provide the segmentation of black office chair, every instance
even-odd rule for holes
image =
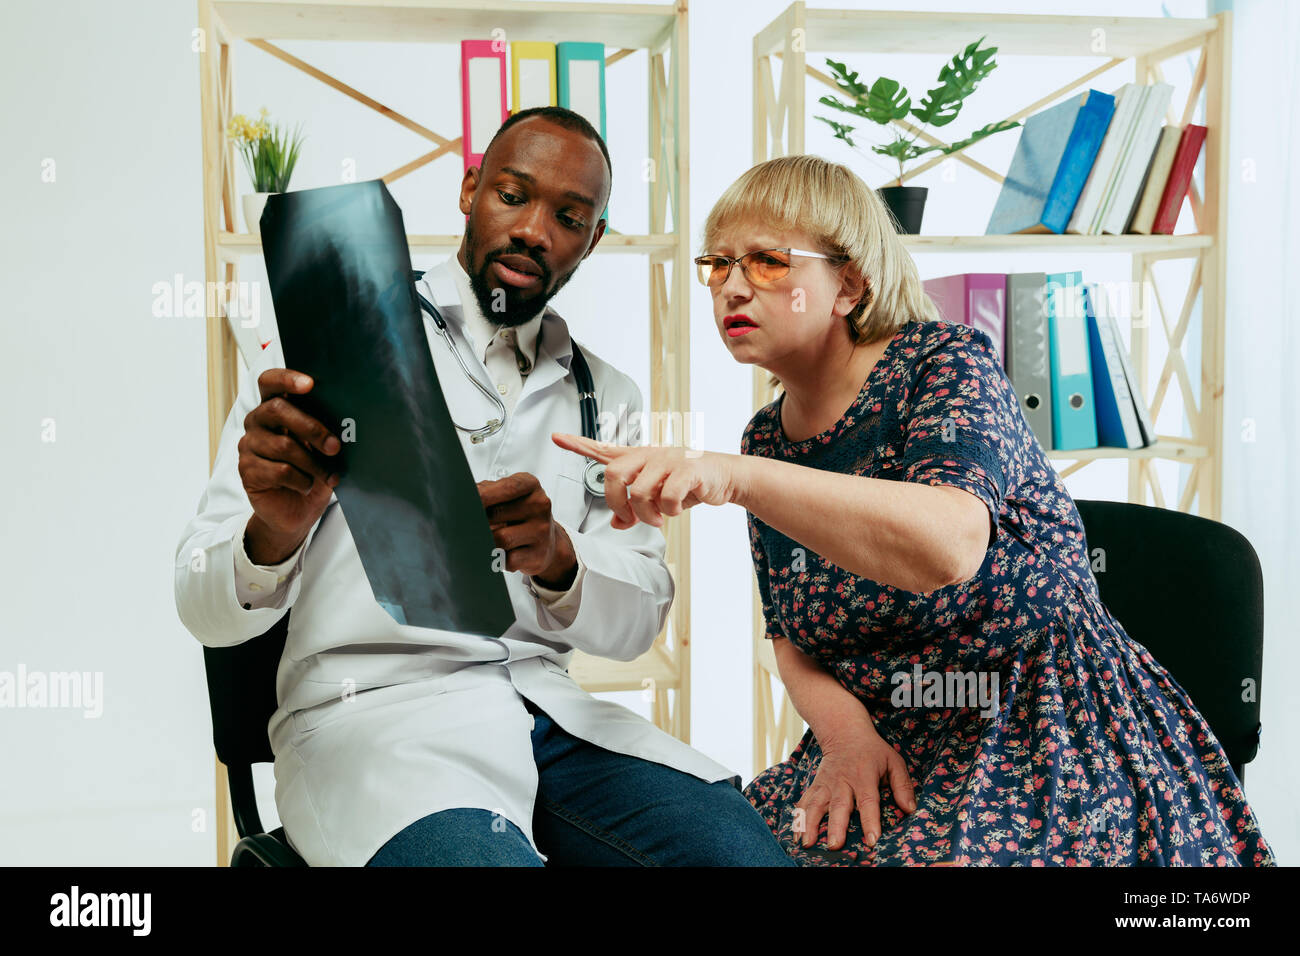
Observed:
[[[1094,571],[1103,602],[1130,637],[1148,649],[1190,697],[1220,741],[1238,778],[1244,782],[1244,766],[1257,755],[1261,728],[1259,695],[1263,654],[1263,581],[1259,560],[1249,541],[1233,528],[1215,521],[1162,508],[1120,502],[1075,500],[1083,522],[1090,558],[1099,547],[1104,553],[1105,570]],[[1243,680],[1254,680],[1254,700],[1243,701]]]
[[[240,839],[232,854],[231,867],[304,867],[308,864],[289,846],[282,826],[267,834],[258,815],[252,775],[252,764],[273,761],[267,725],[278,704],[274,682],[286,639],[291,610],[286,612],[273,628],[255,638],[238,645],[223,648],[203,647],[215,748],[219,759],[227,768],[232,811]]]

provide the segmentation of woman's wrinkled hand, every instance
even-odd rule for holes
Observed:
[[[857,809],[866,847],[874,846],[881,833],[879,781],[887,777],[895,802],[908,815],[916,810],[913,784],[902,756],[872,728],[864,726],[847,731],[832,742],[822,741],[822,757],[813,782],[795,806],[796,815],[801,809],[804,825],[800,844],[808,848],[815,844],[822,819],[828,816],[826,849],[840,850],[845,843],[851,815]]]

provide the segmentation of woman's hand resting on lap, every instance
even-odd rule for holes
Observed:
[[[801,839],[801,846],[810,847],[815,843],[822,819],[828,815],[826,849],[837,850],[843,848],[852,812],[858,810],[866,847],[874,846],[881,832],[879,801],[879,781],[887,778],[896,803],[906,813],[914,813],[916,806],[913,785],[901,755],[875,731],[868,719],[862,724],[844,728],[831,740],[821,741],[822,757],[813,782],[795,806],[796,813],[802,809],[805,824]]]

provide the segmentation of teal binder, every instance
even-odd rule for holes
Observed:
[[[599,131],[602,139],[606,139],[605,48],[602,42],[556,42],[557,94],[558,105],[579,113]],[[600,216],[608,221],[608,205]],[[582,76],[583,82],[575,83],[575,74]]]
[[[604,136],[604,43],[555,43],[555,69],[556,99],[561,106],[580,114]]]
[[[1090,346],[1083,297],[1082,272],[1077,271],[1047,275],[1053,436],[1055,450],[1087,449],[1098,447],[1096,413],[1090,357]]]

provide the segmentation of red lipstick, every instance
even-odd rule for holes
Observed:
[[[726,334],[730,337],[737,337],[747,334],[757,328],[757,324],[745,314],[733,314],[724,317],[723,323]]]

